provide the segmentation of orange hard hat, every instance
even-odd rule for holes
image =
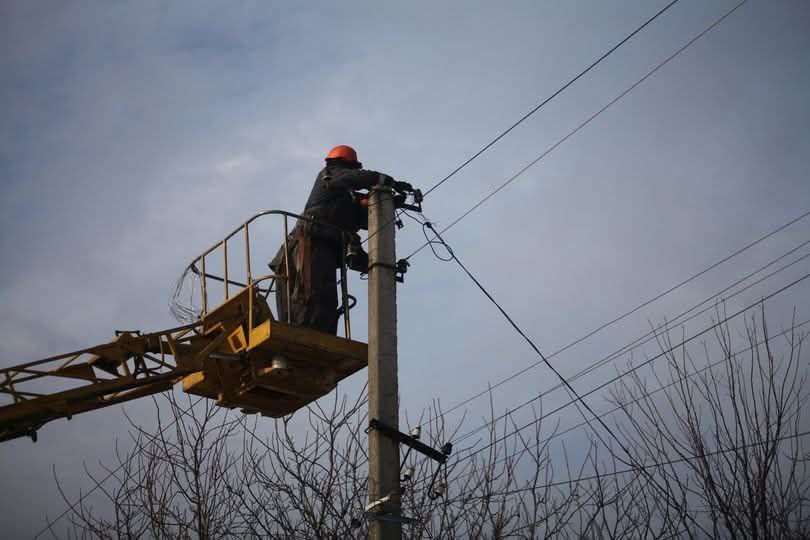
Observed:
[[[330,150],[326,157],[327,160],[332,159],[340,159],[354,162],[358,162],[356,151],[352,147],[344,145],[338,145]]]

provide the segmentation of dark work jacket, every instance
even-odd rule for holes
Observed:
[[[331,252],[335,260],[335,267],[339,267],[342,255],[341,250],[345,239],[334,226],[348,233],[356,233],[361,227],[360,216],[363,211],[358,208],[352,199],[351,191],[370,188],[381,183],[388,185],[394,180],[390,177],[375,171],[354,168],[348,164],[338,162],[329,164],[318,174],[302,214],[333,226],[309,225],[300,221],[289,236],[291,252],[297,253],[299,244],[303,242],[315,242],[318,250]],[[283,245],[269,265],[274,272],[281,272],[284,254]],[[309,252],[310,246],[303,250]]]
[[[351,196],[351,191],[370,188],[383,183],[388,184],[392,181],[391,177],[375,171],[353,168],[349,165],[341,163],[329,163],[317,176],[303,213],[347,231],[356,232],[360,227],[356,205]]]

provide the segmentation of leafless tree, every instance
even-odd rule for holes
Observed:
[[[403,527],[406,538],[595,538],[601,539],[691,537],[808,538],[806,456],[802,450],[801,411],[807,397],[802,359],[803,335],[794,326],[771,338],[763,313],[747,322],[738,351],[728,322],[716,327],[717,353],[706,344],[700,363],[685,346],[673,345],[675,333],[667,327],[657,333],[664,364],[644,376],[642,371],[632,371],[612,389],[617,436],[629,453],[607,446],[593,430],[572,461],[557,424],[548,424],[539,401],[529,430],[521,429],[514,414],[497,415],[491,400],[484,438],[456,449],[444,466],[412,451],[403,457],[402,513],[410,519]],[[174,396],[156,403],[157,428],[145,429],[132,422],[132,451],[118,454],[109,482],[90,476],[105,498],[93,506],[83,499],[70,510],[73,537],[179,538],[359,538],[367,535],[366,392],[352,397],[339,387],[336,392],[287,418],[272,421],[228,412],[205,403],[187,413]],[[423,426],[422,440],[435,448],[456,440],[467,416],[449,426],[437,401],[416,420]]]
[[[338,390],[331,398],[317,402],[292,416],[274,421],[269,432],[259,429],[265,421],[222,412],[206,403],[194,413],[185,411],[173,396],[156,403],[159,423],[153,432],[133,424],[133,449],[117,456],[117,464],[105,468],[113,474],[105,485],[97,475],[87,474],[102,493],[106,503],[95,507],[82,500],[70,512],[72,536],[84,538],[215,538],[231,536],[263,538],[346,538],[367,536],[367,523],[364,508],[367,502],[366,406],[365,393],[353,399]],[[461,460],[470,449],[461,449],[458,460],[442,467],[419,454],[410,453],[404,465],[414,471],[403,484],[403,513],[413,519],[405,525],[406,537],[446,538],[485,535],[501,536],[523,528],[527,537],[542,529],[549,533],[564,529],[580,507],[574,477],[559,490],[546,485],[555,475],[547,444],[542,442],[539,427],[535,439],[516,438],[501,440],[493,422],[490,430],[491,448],[484,456]],[[432,420],[425,428],[424,441],[437,447],[452,438],[461,424],[448,431],[437,403],[430,410]],[[517,473],[521,462],[528,462],[534,473],[527,479]],[[306,430],[293,426],[293,420],[305,420]]]
[[[126,453],[116,452],[117,463],[113,466],[100,465],[110,480],[85,470],[97,493],[101,493],[103,506],[110,509],[112,516],[106,517],[82,498],[78,504],[71,502],[60,486],[60,493],[72,508],[69,517],[73,525],[70,534],[77,537],[108,538],[139,538],[143,537],[166,538],[223,538],[240,531],[244,524],[240,522],[237,503],[227,490],[234,473],[231,468],[237,458],[230,445],[237,435],[240,424],[235,416],[205,401],[193,407],[190,398],[179,398],[170,394],[155,400],[157,428],[149,431],[130,420],[132,449]]]
[[[791,326],[776,339],[770,336],[763,305],[760,313],[746,320],[743,331],[737,339],[728,323],[718,324],[715,330],[715,348],[704,342],[700,361],[686,345],[673,345],[673,329],[658,331],[658,343],[666,359],[661,369],[653,369],[649,379],[636,370],[613,390],[613,400],[622,410],[621,434],[632,450],[634,462],[657,465],[649,470],[676,496],[671,497],[668,512],[689,513],[714,538],[807,538],[810,534],[808,498],[807,456],[803,450],[802,410],[808,395],[801,348],[807,334],[797,330],[794,317]],[[718,319],[725,320],[725,313],[718,309]],[[696,531],[692,529],[683,532],[690,536]]]

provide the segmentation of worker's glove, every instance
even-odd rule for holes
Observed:
[[[410,183],[401,181],[396,181],[393,183],[393,187],[397,192],[404,193],[408,193],[413,192],[413,187]]]

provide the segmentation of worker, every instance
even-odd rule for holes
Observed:
[[[412,192],[412,186],[406,182],[396,182],[390,176],[374,171],[364,170],[353,147],[340,145],[333,148],[325,158],[326,166],[319,172],[302,214],[315,221],[299,220],[288,238],[288,261],[285,265],[283,244],[269,266],[275,274],[289,279],[290,302],[288,309],[287,287],[283,279],[277,281],[276,302],[280,320],[296,326],[302,326],[337,335],[338,299],[335,271],[342,266],[343,249],[348,248],[347,262],[353,271],[367,272],[368,256],[362,248],[358,231],[363,225],[365,208],[359,208],[352,195],[355,190],[370,189],[377,185],[387,185],[400,192]]]

